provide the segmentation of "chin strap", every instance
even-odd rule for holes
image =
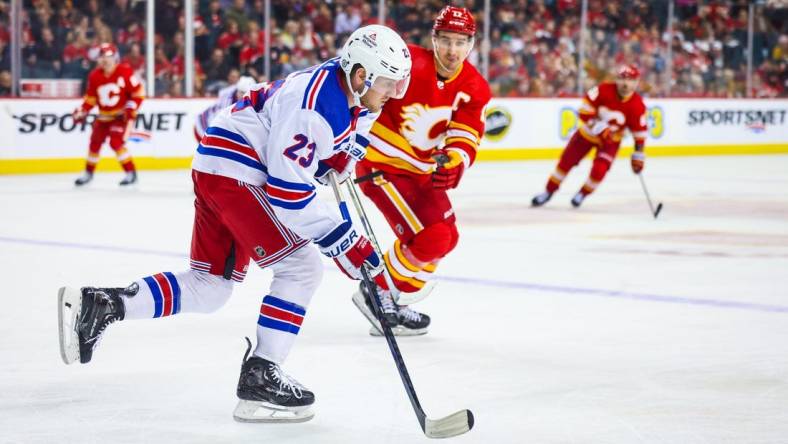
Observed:
[[[365,81],[364,87],[361,93],[356,92],[353,88],[349,72],[344,72],[347,85],[350,90],[353,97],[354,106],[361,107],[361,103],[360,99],[367,91],[369,87],[367,85]]]

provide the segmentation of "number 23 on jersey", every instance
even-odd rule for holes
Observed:
[[[300,165],[305,168],[309,167],[312,163],[314,159],[316,146],[315,142],[310,143],[307,137],[301,133],[294,136],[295,143],[285,149],[283,153],[285,157],[297,162]]]

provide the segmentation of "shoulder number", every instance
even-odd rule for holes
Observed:
[[[301,133],[294,136],[295,143],[284,150],[283,155],[288,158],[296,162],[301,166],[305,168],[309,167],[313,162],[315,153],[316,145],[314,142],[310,143],[307,137]],[[306,152],[298,152],[306,148]]]

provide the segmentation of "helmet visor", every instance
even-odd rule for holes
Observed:
[[[408,87],[410,79],[410,73],[404,79],[396,80],[388,77],[378,76],[370,87],[370,89],[375,91],[376,93],[397,99],[404,97]]]

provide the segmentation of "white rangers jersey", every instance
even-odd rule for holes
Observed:
[[[337,205],[316,199],[315,178],[319,160],[328,158],[338,151],[360,147],[364,150],[368,144],[368,132],[378,115],[350,106],[339,81],[344,74],[335,58],[315,67],[289,75],[286,79],[256,85],[237,103],[219,112],[211,122],[199,144],[192,165],[192,169],[205,173],[224,176],[262,187],[279,220],[302,238],[316,240],[325,236],[345,220]],[[350,140],[355,128],[354,143]]]
[[[197,140],[200,141],[214,116],[224,108],[236,103],[242,96],[238,93],[238,89],[236,85],[232,85],[221,89],[218,94],[217,101],[197,116],[195,120],[194,133]]]

